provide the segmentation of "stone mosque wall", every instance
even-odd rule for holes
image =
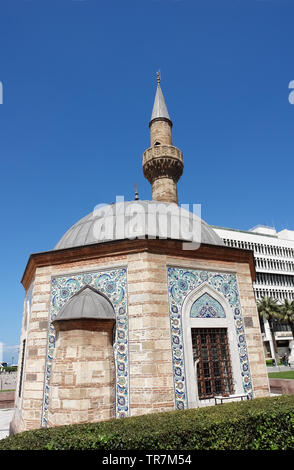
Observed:
[[[234,298],[236,302],[235,310],[241,313],[235,321],[236,334],[240,342],[244,341],[239,350],[237,361],[242,370],[243,391],[255,397],[267,396],[269,391],[259,324],[253,290],[249,264],[210,260],[196,260],[146,252],[142,252],[97,260],[36,268],[29,318],[24,318],[21,341],[26,340],[23,365],[20,358],[19,371],[23,366],[22,391],[16,398],[17,411],[15,415],[14,424],[18,431],[69,422],[87,421],[91,415],[94,420],[143,414],[160,411],[187,408],[189,391],[186,387],[185,360],[181,350],[183,338],[177,329],[177,319],[175,313],[185,296],[201,282],[214,282],[219,290],[223,289],[224,296],[233,308]],[[84,375],[94,374],[87,379],[88,395],[83,396],[84,402],[74,398],[75,391],[69,382],[56,394],[56,376],[52,367],[53,361],[58,353],[55,332],[51,321],[64,303],[85,284],[92,285],[107,295],[114,307],[117,317],[115,348],[115,374],[116,389],[113,395],[112,411],[104,415],[94,410],[102,403],[104,383],[100,383],[101,395],[90,386],[89,382],[97,383],[97,369],[85,366]],[[65,355],[69,358],[64,365],[64,374],[68,376],[68,381],[73,380],[73,364],[82,350],[78,353],[76,332],[68,333]],[[235,285],[232,292],[226,293],[226,279]],[[169,279],[168,268],[173,270],[173,280]],[[218,277],[218,284],[212,280],[212,274]],[[66,409],[66,413],[60,415],[60,409]],[[199,281],[192,280],[197,275]],[[85,344],[89,345],[89,336]],[[93,399],[89,400],[91,392]],[[85,402],[88,408],[85,412]]]

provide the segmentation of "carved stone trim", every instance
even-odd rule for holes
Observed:
[[[173,146],[167,145],[160,145],[148,149],[144,152],[143,157],[143,169],[144,175],[152,185],[156,179],[163,178],[170,178],[176,183],[182,175],[183,171],[183,159],[182,152],[177,148]]]
[[[155,146],[153,147],[147,148],[143,154],[143,166],[150,160],[161,157],[170,158],[174,158],[181,161],[183,164],[183,155],[181,151],[181,150],[176,147],[171,145],[164,144],[162,145]]]

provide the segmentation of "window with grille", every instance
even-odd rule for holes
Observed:
[[[192,336],[193,356],[194,362],[197,372],[198,394],[200,399],[208,399],[218,395],[227,396],[233,393],[232,373],[226,328],[192,328]]]

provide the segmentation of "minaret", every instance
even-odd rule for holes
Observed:
[[[177,187],[177,183],[183,172],[183,156],[181,151],[176,147],[172,145],[172,123],[164,99],[160,84],[160,76],[157,72],[157,89],[151,119],[149,125],[150,131],[151,147],[146,150],[143,155],[143,169],[144,175],[152,185],[152,199],[158,201],[178,203]]]

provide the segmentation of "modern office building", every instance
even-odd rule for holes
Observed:
[[[277,233],[276,228],[259,225],[247,231],[217,227],[213,227],[216,232],[223,240],[227,246],[251,250],[254,252],[256,275],[256,279],[253,285],[254,289],[255,297],[257,301],[266,296],[277,299],[279,303],[283,303],[285,299],[292,301],[294,300],[294,231],[285,229]],[[278,350],[280,357],[285,351],[288,355],[293,347],[293,337],[291,331],[290,326],[276,321],[274,327]],[[268,323],[266,320],[261,326],[263,339],[267,357],[274,357],[272,340]]]

